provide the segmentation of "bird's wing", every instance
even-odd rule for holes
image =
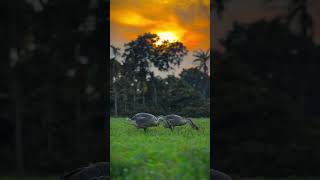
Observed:
[[[174,119],[182,119],[182,117],[177,115],[168,115],[167,118]]]
[[[143,113],[138,113],[133,116],[132,118],[143,117],[149,116],[152,115],[147,113],[141,112]]]
[[[136,118],[136,123],[140,125],[149,125],[150,123],[150,122],[149,118],[143,117],[138,117],[140,118]]]
[[[169,126],[174,126],[175,125],[174,121],[175,122],[173,118],[169,118],[167,119],[166,120],[166,125]]]

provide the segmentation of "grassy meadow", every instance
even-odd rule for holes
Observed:
[[[135,179],[139,180],[158,179],[189,179],[206,180],[209,178],[210,148],[210,123],[208,118],[203,118],[193,119],[195,124],[199,126],[200,130],[198,131],[191,128],[188,124],[184,126],[176,127],[172,133],[169,129],[166,129],[161,126],[148,128],[146,133],[141,129],[137,129],[124,118],[111,118],[110,127],[110,146],[111,168],[111,175],[112,179]]]

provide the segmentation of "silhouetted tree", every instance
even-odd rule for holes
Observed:
[[[125,48],[123,56],[124,58],[124,68],[126,72],[126,76],[130,76],[132,78],[131,82],[135,85],[137,85],[137,91],[141,92],[142,102],[143,108],[145,105],[145,94],[148,88],[147,83],[146,85],[147,76],[150,76],[151,72],[150,69],[152,65],[157,68],[161,71],[167,71],[177,65],[179,65],[183,57],[187,54],[187,50],[184,45],[180,42],[176,42],[170,43],[167,41],[163,42],[161,45],[157,46],[156,43],[159,39],[159,38],[156,34],[146,33],[144,35],[140,35],[137,39],[125,44]]]
[[[206,52],[202,50],[196,51],[195,51],[193,55],[196,58],[193,61],[193,62],[198,63],[198,67],[201,71],[202,69],[205,74],[209,73],[208,72],[208,67],[207,63],[209,62],[210,58],[210,50],[209,48]]]

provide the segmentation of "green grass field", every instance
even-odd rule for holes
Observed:
[[[111,171],[111,175],[112,179],[142,179],[146,180],[151,179],[164,179],[168,180],[173,179],[188,179],[207,180],[209,176],[210,148],[210,128],[209,119],[194,119],[194,123],[198,125],[201,130],[197,131],[193,129],[188,125],[178,127],[177,126],[173,132],[161,126],[149,128],[146,133],[141,129],[137,129],[124,118],[111,118],[110,143]]]

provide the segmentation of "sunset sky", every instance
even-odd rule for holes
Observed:
[[[131,0],[110,0],[110,43],[122,49],[124,44],[137,38],[137,36],[148,32],[158,34],[160,38],[171,40],[177,40],[183,43],[189,51],[188,56],[185,57],[180,67],[174,73],[177,75],[184,67],[185,69],[196,65],[192,62],[193,58],[192,55],[194,50],[202,49],[207,50],[210,46],[210,0],[190,0],[186,1],[176,0],[137,0],[139,1]]]

